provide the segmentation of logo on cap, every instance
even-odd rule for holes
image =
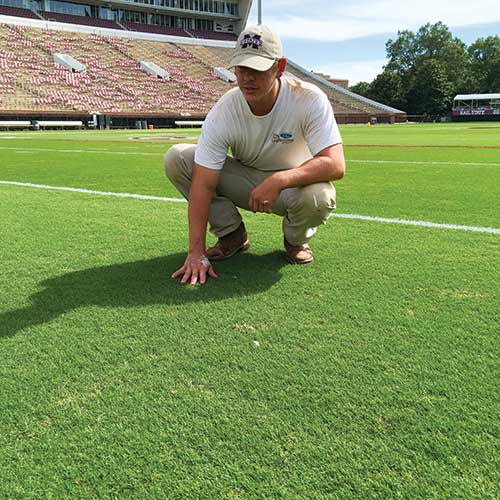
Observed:
[[[258,48],[262,47],[263,43],[261,39],[261,35],[254,35],[252,36],[248,34],[245,34],[241,41],[241,46],[243,49],[251,47],[255,49],[260,49]]]

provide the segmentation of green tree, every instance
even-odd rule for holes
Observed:
[[[410,114],[421,114],[434,115],[447,112],[454,95],[459,91],[464,91],[467,79],[467,66],[468,56],[465,43],[453,36],[448,27],[441,22],[433,24],[427,23],[415,33],[409,30],[399,31],[396,39],[389,39],[386,44],[388,62],[383,71],[370,85],[368,96],[392,106],[406,111]]]
[[[470,87],[473,92],[488,93],[496,93],[500,92],[500,36],[490,36],[486,38],[480,38],[468,48],[468,52],[470,64]]]
[[[410,31],[399,32],[396,40],[389,40],[386,44],[386,50],[389,61],[386,67],[387,70],[403,73],[415,70],[417,65],[426,60],[435,60],[441,62],[442,68],[450,82],[456,87],[460,86],[464,79],[467,69],[467,54],[466,45],[459,38],[454,38],[448,27],[441,22],[433,24],[428,23],[421,27],[416,34]]]
[[[349,90],[359,95],[367,97],[370,89],[370,83],[362,81],[356,84],[349,87]]]
[[[407,107],[409,114],[422,114],[430,116],[434,116],[446,114],[450,109],[453,98],[453,86],[446,74],[444,66],[441,61],[434,59],[427,59],[417,63],[414,76],[413,85],[409,90],[407,94]]]
[[[386,53],[389,61],[385,68],[388,72],[394,72],[403,73],[409,70],[411,70],[415,63],[417,56],[417,49],[418,45],[416,35],[411,31],[406,30],[402,31],[398,31],[398,36],[396,40],[389,39],[386,43]]]
[[[402,77],[400,73],[385,70],[378,75],[370,85],[369,93],[365,96],[394,108],[402,110],[406,110],[407,106],[407,101]]]

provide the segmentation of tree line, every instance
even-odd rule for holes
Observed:
[[[500,93],[500,36],[492,36],[479,38],[468,47],[462,40],[453,36],[448,27],[441,22],[433,24],[429,23],[423,26],[415,33],[409,30],[399,31],[396,39],[390,39],[385,43],[388,62],[381,73],[370,83],[360,82],[350,87],[351,91],[377,101],[404,111],[411,115],[420,115],[435,116],[449,113],[455,95],[463,93]]]

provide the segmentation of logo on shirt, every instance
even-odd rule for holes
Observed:
[[[241,40],[240,44],[243,49],[248,48],[250,47],[254,49],[258,49],[262,47],[263,43],[261,39],[261,35],[254,35],[252,36],[248,34],[246,34]]]
[[[272,142],[275,143],[290,143],[294,142],[294,138],[292,133],[291,132],[287,132],[285,133],[275,134],[277,133],[272,134]]]

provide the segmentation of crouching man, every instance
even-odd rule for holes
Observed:
[[[247,29],[240,35],[229,67],[234,69],[237,79],[237,87],[227,92],[212,108],[204,123],[198,145],[179,144],[171,148],[165,156],[166,175],[189,202],[189,251],[183,266],[172,274],[173,279],[181,277],[181,283],[205,283],[207,276],[217,278],[212,262],[228,258],[249,247],[247,232],[237,207],[256,212],[272,213],[282,217],[286,259],[292,264],[307,264],[314,260],[309,243],[318,226],[326,221],[335,206],[335,190],[330,182],[344,177],[345,164],[341,137],[327,96],[317,87],[284,74],[286,63],[278,35],[269,28],[261,25]],[[216,246],[206,249],[207,222],[218,240]]]

